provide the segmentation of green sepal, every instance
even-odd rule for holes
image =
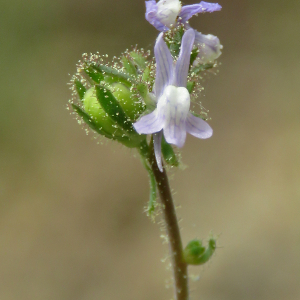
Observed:
[[[146,67],[143,73],[142,77],[143,81],[147,81],[151,78],[150,73],[151,75],[151,71],[150,67]]]
[[[139,83],[136,87],[140,95],[144,98],[146,98],[148,94],[148,86],[144,83]]]
[[[117,100],[109,89],[102,86],[95,86],[96,92],[96,96],[99,102],[103,109],[108,115],[111,119],[112,119],[122,128],[127,132],[130,134],[133,134],[138,135],[134,129],[132,124],[129,118],[125,113],[121,106]]]
[[[192,66],[199,53],[199,49],[195,47],[194,47],[191,52],[190,61],[190,66]]]
[[[156,206],[157,193],[156,182],[155,177],[150,167],[146,168],[148,172],[150,183],[150,191],[148,205],[147,209],[147,213],[150,217],[152,215],[155,210]]]
[[[86,88],[84,86],[80,81],[76,79],[74,82],[75,87],[77,92],[80,99],[81,100],[83,100],[85,92],[86,92]]]
[[[155,177],[153,172],[150,166],[149,165],[148,159],[147,159],[149,155],[149,147],[145,139],[140,145],[139,151],[142,159],[143,164],[148,173],[149,178],[150,182],[150,191],[148,204],[147,208],[147,212],[148,216],[151,216],[155,210],[157,202],[156,203],[157,197],[157,189]]]
[[[83,120],[91,129],[103,136],[109,139],[118,141],[119,142],[125,146],[131,148],[136,148],[140,146],[141,142],[142,140],[143,142],[143,138],[141,135],[141,138],[137,139],[132,139],[132,138],[125,135],[119,136],[114,136],[104,130],[84,111],[78,106],[72,103],[72,107],[74,110]]]
[[[138,53],[133,51],[129,53],[131,54],[130,55],[134,61],[141,70],[144,70],[146,67],[146,60],[144,56],[140,53]]]
[[[97,70],[94,69],[93,65],[91,65],[87,67],[84,70],[84,71],[94,82],[98,84],[105,79],[104,78],[104,77],[102,73],[97,71]]]
[[[171,54],[174,58],[178,56],[180,51],[181,43],[182,38],[184,33],[184,27],[182,26],[178,27],[177,26],[176,32],[175,32],[173,37],[169,38],[172,40],[169,42],[167,40],[167,46],[168,46],[171,53]]]
[[[187,83],[187,87],[186,87],[189,93],[191,94],[194,88],[196,83],[194,82],[196,81],[188,81]]]
[[[179,166],[179,162],[175,153],[171,145],[166,142],[164,137],[162,137],[161,150],[164,158],[167,164],[171,165],[172,166],[178,167]]]
[[[120,72],[117,70],[111,67],[103,65],[97,64],[98,65],[92,64],[89,66],[96,72],[100,74],[104,77],[104,81],[108,83],[114,83],[119,82],[124,84],[129,87],[131,87],[132,83],[131,84],[132,78],[132,77],[127,74]]]
[[[205,263],[211,258],[215,251],[216,247],[216,240],[212,238],[208,241],[208,245],[206,248],[202,246],[202,242],[199,240],[194,240],[190,241],[186,247],[183,252],[183,256],[185,261],[187,264],[196,265],[201,265]]]
[[[123,56],[121,60],[123,65],[123,66],[128,74],[133,76],[136,77],[137,75],[137,70],[135,66],[132,61],[127,58],[128,57]]]
[[[203,71],[205,71],[205,70],[213,68],[215,64],[213,63],[208,63],[206,64],[201,64],[192,68],[191,71],[191,73],[195,73],[196,75]]]

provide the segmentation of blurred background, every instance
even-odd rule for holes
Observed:
[[[159,223],[153,224],[143,211],[148,198],[148,178],[135,152],[124,148],[119,144],[105,141],[99,146],[91,133],[88,137],[65,106],[72,93],[67,85],[83,52],[100,52],[111,57],[134,45],[152,50],[158,32],[144,18],[145,7],[143,1],[65,0],[2,0],[0,15],[0,59],[1,73],[0,146],[0,300],[53,300],[138,299],[142,300],[171,299],[173,294],[172,288],[165,288],[170,284],[171,273],[163,261],[169,251],[160,238],[161,232]],[[277,0],[219,0],[223,11],[198,16],[191,19],[191,25],[203,33],[217,35],[224,46],[219,74],[206,76],[203,82],[205,89],[200,98],[205,108],[209,109],[214,136],[204,141],[189,137],[182,152],[183,162],[188,168],[171,172],[171,184],[174,190],[176,203],[182,206],[178,210],[184,243],[196,237],[206,239],[211,231],[219,236],[218,242],[220,247],[211,261],[203,267],[191,267],[189,272],[200,279],[191,283],[191,299],[220,300],[250,299],[261,300],[298,300],[300,296],[300,179],[299,131],[300,121],[300,56],[300,2],[296,0],[281,1]],[[185,0],[184,4],[193,4],[193,0]]]

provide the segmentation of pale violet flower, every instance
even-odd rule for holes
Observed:
[[[221,6],[217,3],[210,3],[202,1],[198,4],[196,4],[181,6],[181,2],[178,0],[160,0],[158,3],[154,0],[149,1],[145,1],[146,6],[146,10],[145,17],[148,22],[154,26],[157,30],[162,31],[166,31],[170,29],[171,25],[176,25],[177,21],[184,24],[193,16],[199,13],[212,12],[221,10]]]
[[[195,40],[194,44],[198,47],[199,51],[199,55],[198,53],[197,58],[194,62],[194,65],[201,64],[205,64],[210,63],[217,59],[222,53],[221,50],[223,47],[220,43],[219,38],[216,36],[210,34],[206,35],[200,33],[195,30]]]
[[[188,72],[189,68],[191,51],[194,43],[195,33],[193,29],[188,29],[183,35],[179,57],[175,64],[170,52],[166,44],[163,39],[163,33],[159,33],[154,50],[156,62],[156,74],[154,91],[155,99],[157,103],[156,109],[152,112],[140,118],[137,122],[133,124],[136,131],[141,134],[154,134],[154,149],[158,167],[162,172],[161,143],[162,133],[169,144],[173,144],[180,148],[184,145],[186,138],[186,132],[198,138],[205,139],[211,137],[213,132],[211,127],[205,121],[200,118],[196,117],[189,111],[190,107],[190,94],[186,88]]]
[[[192,16],[199,13],[219,11],[222,7],[217,3],[210,3],[202,1],[198,4],[195,4],[182,6],[180,0],[160,0],[158,3],[154,0],[145,1],[146,7],[146,11],[145,16],[147,21],[160,31],[167,31],[173,26],[180,23],[185,25],[186,29],[190,28],[188,21]],[[204,64],[212,62],[218,58],[221,54],[221,50],[223,47],[217,37],[211,34],[205,35],[195,30],[195,44],[199,49],[199,54],[195,63],[195,64],[199,63]]]

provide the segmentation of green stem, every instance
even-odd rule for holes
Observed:
[[[157,187],[162,205],[162,209],[166,227],[166,231],[168,236],[169,247],[172,265],[174,281],[175,296],[175,300],[189,300],[188,289],[188,284],[187,265],[184,261],[183,256],[183,250],[179,227],[176,215],[175,209],[169,184],[167,175],[164,167],[162,173],[158,168],[155,156],[153,142],[153,138],[151,141],[149,155],[149,162],[156,180]]]

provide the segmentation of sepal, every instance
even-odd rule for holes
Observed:
[[[179,165],[179,161],[174,151],[172,146],[166,142],[164,137],[162,137],[161,149],[164,159],[166,163],[172,166],[178,167]]]
[[[96,96],[96,87],[92,87],[85,92],[82,102],[83,108],[81,108],[77,105],[73,104],[72,105],[73,110],[78,114],[89,127],[93,130],[106,138],[118,141],[127,147],[132,148],[139,147],[146,137],[143,135],[139,135],[136,133],[131,134],[119,126],[115,120],[108,115],[99,102]]]
[[[136,68],[134,63],[129,59],[125,56],[124,55],[121,59],[121,61],[126,72],[128,74],[132,76],[137,77],[138,73],[137,72],[137,68]]]
[[[75,88],[77,92],[80,99],[81,100],[83,100],[85,92],[86,92],[86,89],[84,85],[77,79],[75,79],[74,82]]]
[[[125,113],[122,107],[109,89],[103,86],[95,86],[96,96],[99,102],[103,109],[111,119],[115,121],[120,127],[130,134],[136,134],[130,119],[129,118]]]

